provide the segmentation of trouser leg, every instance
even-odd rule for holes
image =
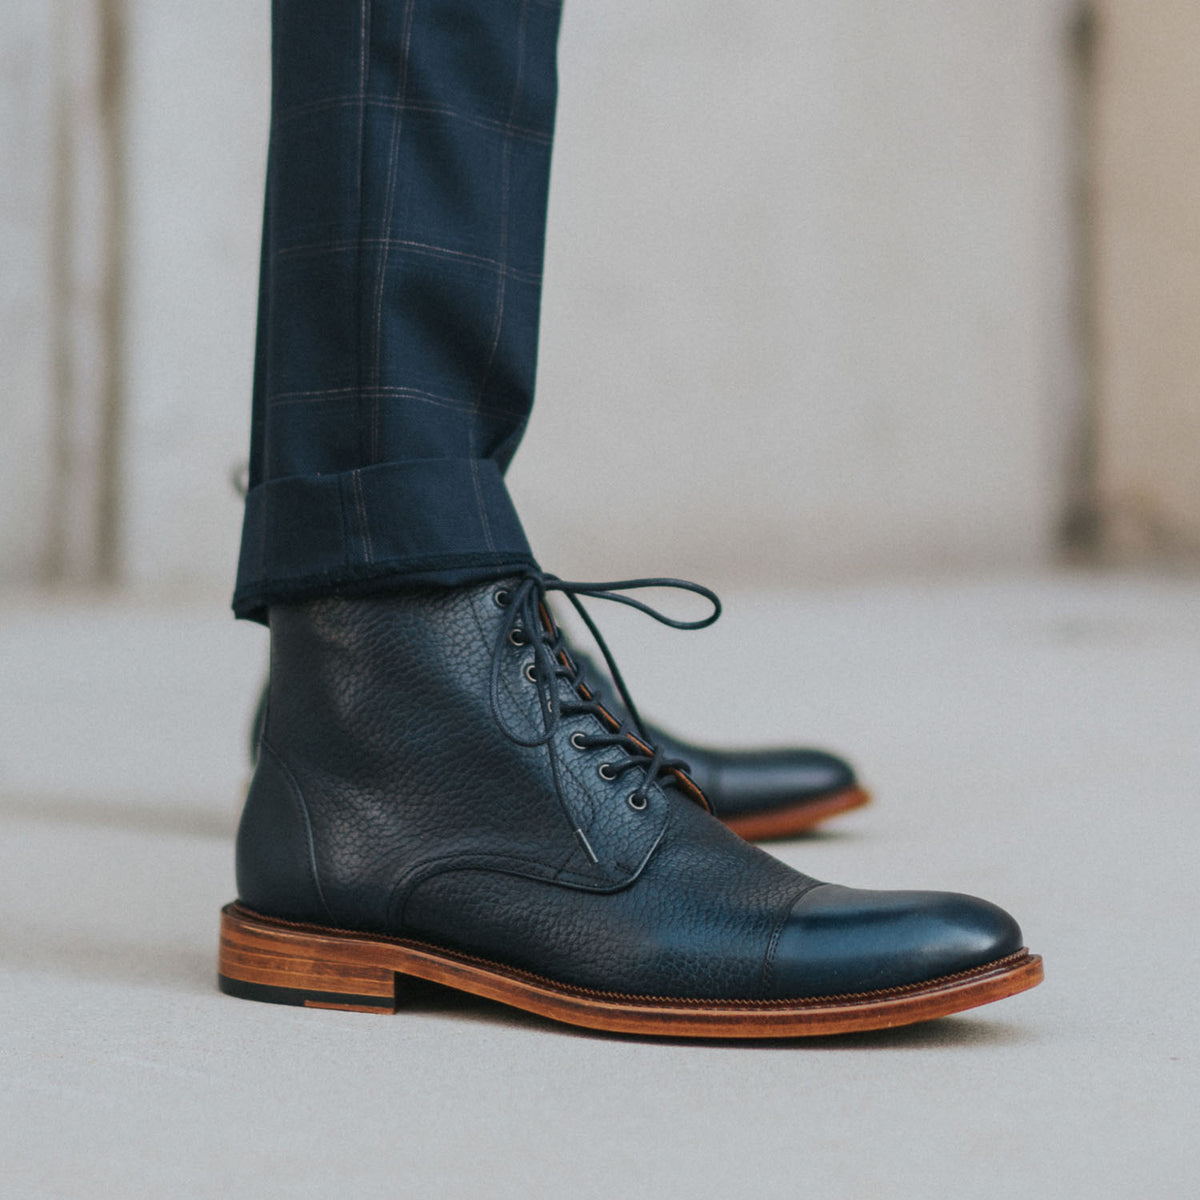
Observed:
[[[269,603],[350,590],[378,590],[419,581],[454,584],[502,574],[533,559],[502,479],[527,420],[533,397],[548,182],[557,84],[555,59],[561,0],[274,0],[272,112],[252,420],[250,475],[234,608],[238,615],[262,620]]]

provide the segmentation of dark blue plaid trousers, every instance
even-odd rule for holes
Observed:
[[[250,473],[234,607],[238,615],[262,620],[270,603],[348,590],[372,591],[417,581],[453,584],[493,577],[534,560],[502,479],[531,411],[535,374],[545,222],[557,83],[555,55],[562,0],[273,0],[272,107],[252,417]]]

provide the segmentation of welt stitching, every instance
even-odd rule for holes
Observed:
[[[700,997],[677,997],[608,991],[564,983],[549,977],[482,957],[458,952],[430,943],[394,935],[325,927],[258,914],[234,901],[228,908],[264,925],[308,931],[321,935],[336,934],[354,941],[379,942],[440,954],[451,960],[489,968],[506,977],[550,985],[559,992],[608,1000],[626,1000],[647,1003],[657,1002],[680,1007],[691,1007],[717,1004],[743,1010],[757,1011],[826,1006],[832,1003],[853,1003],[871,999],[898,998],[922,992],[930,988],[966,980],[1017,964],[1030,958],[1027,948],[980,966],[915,983],[860,992],[767,1000],[746,998]]]

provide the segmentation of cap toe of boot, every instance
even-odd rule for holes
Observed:
[[[1024,944],[1018,923],[997,905],[968,895],[947,892],[865,890],[823,883],[805,893],[789,910],[766,967],[770,994],[778,998],[802,998],[860,993],[921,983],[980,967],[1018,952]]]

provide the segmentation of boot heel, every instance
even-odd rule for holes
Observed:
[[[393,1014],[397,1008],[395,971],[363,960],[367,956],[353,943],[341,943],[338,939],[306,931],[261,923],[232,905],[222,910],[218,981],[221,992],[241,998],[304,1007]]]

